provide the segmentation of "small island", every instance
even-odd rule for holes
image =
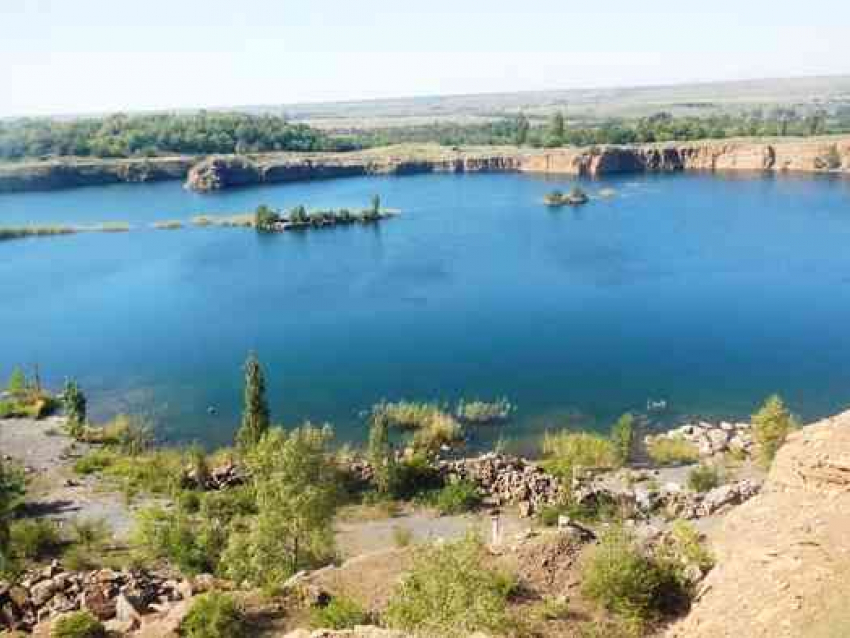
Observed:
[[[265,205],[259,206],[255,212],[253,225],[258,232],[281,232],[289,230],[299,230],[357,223],[366,224],[375,223],[396,215],[397,211],[381,208],[381,201],[379,195],[374,195],[370,207],[366,209],[353,211],[349,209],[307,211],[303,205],[299,205],[293,208],[287,213],[282,213]]]
[[[575,185],[567,195],[558,189],[544,195],[544,202],[547,206],[554,207],[561,207],[566,205],[576,206],[586,204],[589,200],[588,195],[579,187]]]

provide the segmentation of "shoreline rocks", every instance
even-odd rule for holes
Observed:
[[[716,424],[703,421],[687,424],[659,434],[646,435],[644,442],[647,446],[660,439],[675,439],[682,440],[694,446],[698,451],[700,458],[710,458],[718,454],[729,452],[746,457],[754,456],[755,447],[750,423],[733,423],[724,421]]]

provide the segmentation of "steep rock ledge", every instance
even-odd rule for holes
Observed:
[[[668,637],[692,638],[730,636],[770,637],[787,636],[814,638],[845,635],[850,623],[850,611],[846,603],[850,593],[850,429],[850,411],[802,429],[791,436],[776,458],[762,492],[730,513],[720,528],[710,535],[718,564],[704,582],[691,613],[668,630]]]

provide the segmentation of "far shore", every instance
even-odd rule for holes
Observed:
[[[202,191],[256,184],[384,174],[402,175],[429,172],[522,172],[583,177],[642,172],[703,171],[760,171],[774,173],[820,173],[850,175],[850,135],[798,138],[732,138],[617,146],[567,147],[548,149],[511,146],[450,147],[434,144],[400,145],[348,152],[286,152],[239,155],[196,156],[188,155],[122,159],[66,157],[0,163],[0,193],[55,190],[94,185],[184,180],[190,188]],[[235,162],[239,164],[239,178],[229,180],[226,169]],[[208,180],[211,163],[215,179]]]

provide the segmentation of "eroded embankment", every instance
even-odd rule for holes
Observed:
[[[451,148],[432,145],[389,147],[349,153],[282,153],[245,156],[178,157],[131,160],[57,160],[0,166],[0,192],[44,190],[114,183],[185,179],[187,187],[202,192],[259,184],[371,175],[401,175],[423,173],[529,172],[591,177],[609,174],[655,171],[681,171],[686,170],[833,173],[850,174],[850,135],[812,138],[747,139],[676,142],[643,145],[553,149],[527,149],[512,147]]]

